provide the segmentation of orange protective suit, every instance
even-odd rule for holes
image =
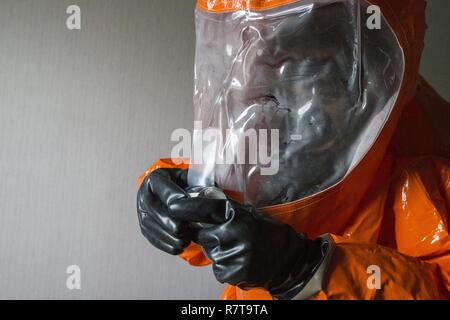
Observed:
[[[289,224],[299,232],[306,232],[312,239],[324,234],[331,234],[336,244],[322,289],[313,299],[448,299],[450,290],[450,238],[449,234],[450,202],[450,105],[440,97],[418,74],[420,60],[424,44],[425,24],[425,0],[370,0],[372,4],[378,5],[396,33],[405,55],[405,79],[393,111],[375,144],[359,165],[340,183],[324,192],[290,203],[262,209],[277,219]],[[254,11],[293,2],[288,0],[214,1],[199,0],[197,5],[200,9],[215,12],[231,11],[250,5]],[[221,299],[272,299],[267,292],[260,290],[245,291],[228,285]],[[209,264],[200,247],[193,244],[180,256],[192,265],[201,266]],[[372,265],[379,266],[381,273],[381,289],[370,289],[367,283],[370,273],[367,268]],[[170,159],[164,159],[154,164],[140,179],[156,168],[177,167]]]

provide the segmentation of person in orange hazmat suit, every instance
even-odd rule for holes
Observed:
[[[194,266],[212,265],[216,278],[227,286],[221,297],[227,300],[280,299],[448,299],[450,290],[450,106],[419,75],[419,64],[424,44],[426,4],[424,0],[235,0],[198,0],[196,12],[197,45],[196,50],[194,106],[196,120],[204,130],[214,129],[226,138],[209,139],[202,147],[209,161],[205,164],[195,160],[163,159],[156,162],[140,178],[137,205],[139,222],[143,235],[156,247],[168,253],[179,256]],[[276,132],[276,139],[266,142],[265,151],[269,152],[277,170],[267,175],[267,164],[245,156],[243,162],[240,151],[250,152],[249,132],[263,133]]]

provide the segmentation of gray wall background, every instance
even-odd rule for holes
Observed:
[[[191,268],[181,261],[154,250],[139,233],[135,211],[136,178],[153,160],[170,154],[170,134],[175,128],[192,127],[192,76],[194,52],[193,0],[0,0],[0,298],[77,299],[176,299],[180,298],[213,299],[219,297],[221,285],[217,284],[209,268]],[[429,4],[430,28],[422,73],[450,100],[449,21],[445,12],[450,12],[450,2],[446,0],[431,0]],[[82,31],[68,31],[65,26],[66,9],[72,3],[82,7]],[[82,290],[73,292],[66,289],[66,267],[73,264],[80,265],[82,273]]]

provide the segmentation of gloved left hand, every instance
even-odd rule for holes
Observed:
[[[157,248],[169,254],[176,255],[182,253],[185,248],[189,246],[191,239],[189,231],[188,223],[171,217],[169,211],[168,207],[173,199],[187,198],[190,196],[183,190],[187,185],[187,170],[175,169],[157,169],[148,175],[144,180],[138,192],[137,199],[137,210],[140,228],[142,233],[147,239],[151,243]]]
[[[194,241],[202,246],[207,256],[213,263],[213,271],[218,281],[237,286],[243,289],[258,288],[264,288],[270,292],[273,297],[281,299],[290,299],[297,295],[312,276],[320,264],[325,254],[324,244],[321,239],[314,241],[310,240],[303,234],[298,234],[289,225],[279,222],[250,206],[244,206],[226,198],[224,199],[194,198],[186,198],[173,201],[169,207],[170,215],[176,219],[198,223],[202,226],[197,231]]]

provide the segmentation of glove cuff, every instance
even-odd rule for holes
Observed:
[[[305,300],[310,298],[317,294],[321,290],[323,281],[333,252],[334,243],[330,235],[326,235],[314,240],[309,240],[305,234],[299,234],[299,241],[303,242],[303,254],[300,255],[286,281],[281,285],[276,288],[270,290],[273,297],[279,300]]]

